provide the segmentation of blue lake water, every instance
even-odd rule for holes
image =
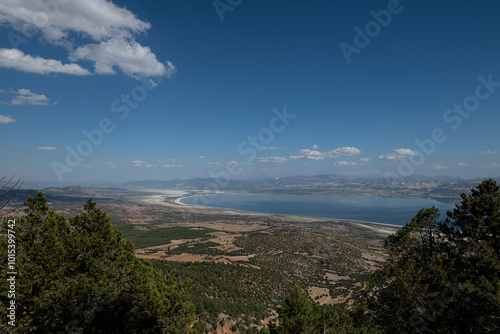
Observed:
[[[263,213],[332,218],[373,222],[403,226],[411,220],[421,208],[436,206],[441,212],[440,220],[446,218],[446,211],[454,209],[455,205],[441,202],[431,199],[409,198],[393,198],[374,196],[315,195],[273,195],[251,194],[218,194],[214,195],[196,196],[182,199],[180,203],[191,205],[199,205]]]

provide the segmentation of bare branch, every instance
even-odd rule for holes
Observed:
[[[23,184],[22,177],[18,178],[16,182],[13,184],[14,176],[9,179],[5,184],[1,184],[7,178],[4,176],[0,178],[0,211],[1,216],[9,215],[18,209],[19,204],[15,204],[10,206],[8,206],[19,192]]]

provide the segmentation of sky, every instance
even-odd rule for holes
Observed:
[[[0,2],[0,174],[21,177],[26,181],[59,184],[117,183],[135,180],[205,177],[209,178],[242,179],[325,174],[348,174],[405,178],[414,175],[448,175],[469,178],[500,176],[500,22],[498,1],[429,1],[413,0],[367,1],[349,0],[329,1],[197,0],[155,1],[123,0],[12,0]]]

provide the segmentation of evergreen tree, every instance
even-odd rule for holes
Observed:
[[[320,305],[313,302],[307,295],[303,294],[298,284],[294,283],[288,292],[286,297],[278,311],[279,315],[279,325],[270,324],[269,329],[270,333],[297,334],[305,333],[318,334],[355,334],[368,333],[364,328],[355,328],[353,320],[346,310],[328,305]],[[263,329],[261,333],[267,332]]]
[[[120,233],[112,228],[111,219],[90,200],[85,203],[83,212],[68,220],[63,215],[50,210],[45,198],[41,192],[34,197],[30,197],[25,201],[26,215],[17,219],[16,240],[18,251],[16,262],[18,274],[16,301],[18,306],[16,331],[20,333],[32,332],[43,333],[191,333],[190,325],[194,319],[194,308],[185,287],[188,282],[177,280],[175,271],[166,265],[161,271],[154,269],[149,261],[136,258],[131,243],[123,239]],[[2,262],[0,301],[3,307],[8,301],[4,287],[6,268]],[[1,256],[5,259],[6,239],[3,233],[0,239]]]
[[[365,292],[364,298],[358,302],[357,320],[373,327],[379,326],[387,333],[417,332],[434,333],[492,333],[500,331],[500,263],[499,258],[500,192],[496,182],[490,179],[483,182],[468,195],[461,194],[462,202],[456,204],[455,210],[447,212],[448,218],[443,222],[437,222],[439,212],[435,207],[421,210],[409,224],[387,239],[385,246],[389,254],[388,261],[384,267],[373,274]]]
[[[294,283],[289,291],[278,312],[280,324],[277,333],[284,333],[288,334],[297,333],[313,333],[313,303],[306,295],[302,294],[301,290],[297,283]]]
[[[459,294],[450,305],[458,315],[453,323],[456,328],[469,328],[471,332],[500,332],[500,188],[494,180],[490,179],[484,181],[468,195],[461,194],[462,202],[452,211],[448,211],[448,218],[442,225],[442,229],[450,241],[450,253],[453,259],[454,273],[458,286]]]

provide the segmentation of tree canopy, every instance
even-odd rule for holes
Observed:
[[[185,287],[188,281],[179,281],[174,270],[167,266],[155,271],[149,261],[136,258],[131,243],[123,239],[121,233],[113,229],[110,217],[95,205],[95,201],[87,200],[82,212],[67,220],[65,216],[50,210],[44,195],[40,192],[34,197],[28,197],[25,202],[25,216],[17,218],[15,227],[17,251],[16,268],[18,273],[16,299],[17,309],[16,332],[57,333],[187,333],[191,331],[189,325],[194,321],[194,308]],[[6,263],[2,260],[1,267],[0,316],[4,322],[6,306],[9,301],[6,294]],[[0,253],[3,259],[7,257],[6,220],[0,239]]]
[[[310,297],[303,293],[300,287],[297,283],[293,283],[287,294],[285,299],[278,310],[279,316],[279,325],[271,324],[269,331],[263,329],[261,333],[283,334],[316,333],[330,334],[351,333],[355,334],[360,333],[367,333],[364,329],[355,327],[353,320],[343,307],[335,307],[328,305],[320,305],[315,303]]]
[[[461,194],[462,201],[456,204],[455,209],[447,212],[447,217],[443,222],[438,222],[439,211],[434,207],[420,210],[412,221],[395,234],[388,237],[385,246],[389,253],[386,265],[372,275],[372,279],[368,284],[364,298],[358,302],[358,311],[363,322],[382,328],[389,333],[417,332],[436,333],[500,333],[500,187],[490,179],[482,182],[468,194]]]

